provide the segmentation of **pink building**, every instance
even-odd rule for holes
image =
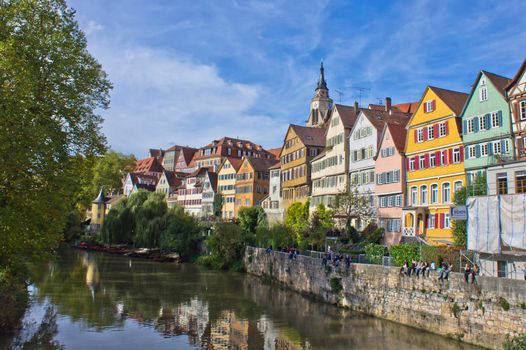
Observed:
[[[375,169],[376,179],[375,194],[377,198],[378,208],[377,214],[379,226],[385,228],[384,239],[384,244],[391,245],[400,243],[402,236],[402,208],[404,203],[405,187],[405,158],[403,153],[406,137],[406,130],[404,126],[394,124],[386,123],[380,137],[380,144],[375,159]]]

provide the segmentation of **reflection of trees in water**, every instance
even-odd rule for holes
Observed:
[[[39,349],[49,350],[64,349],[63,345],[56,341],[54,339],[58,331],[58,327],[56,322],[57,318],[57,313],[54,307],[50,305],[46,307],[44,316],[40,324],[36,330],[34,329],[35,323],[25,324],[23,329],[15,337],[11,346],[12,349],[21,349],[26,350]]]

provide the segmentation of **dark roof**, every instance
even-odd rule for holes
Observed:
[[[325,134],[326,130],[322,128],[308,127],[301,126],[292,124],[291,123],[289,127],[293,129],[303,144],[307,146],[325,146]]]
[[[323,62],[321,62],[320,67],[320,74],[316,89],[316,90],[321,89],[323,89],[328,90],[326,82],[324,76],[324,71]]]
[[[102,187],[98,195],[92,202],[93,203],[105,203],[107,199],[107,198],[104,193]]]
[[[494,86],[505,99],[506,97],[506,88],[508,85],[512,80],[509,78],[505,77],[489,72],[483,70],[480,72],[483,72],[485,76],[489,79]]]
[[[164,150],[160,149],[149,149],[149,153],[150,157],[154,157],[159,158],[164,156]]]
[[[255,172],[256,171],[268,171],[271,166],[275,165],[278,161],[274,159],[256,158],[250,157],[246,157],[247,161],[251,164]]]
[[[389,123],[390,122],[386,123],[386,128],[388,128],[392,138],[394,144],[399,153],[404,151],[405,147],[406,137],[407,131],[405,127],[405,126],[397,124]]]
[[[405,113],[415,113],[418,108],[419,102],[417,101],[415,102],[411,102],[403,103],[392,105],[393,110],[397,109],[399,111]]]
[[[218,178],[217,173],[213,172],[208,172],[208,176],[209,176],[210,183],[214,192],[218,191],[217,190],[217,182]]]
[[[514,77],[509,83],[506,88],[507,91],[509,91],[512,86],[516,84],[522,75],[524,71],[525,69],[526,71],[526,58],[525,58],[522,64]]]
[[[377,145],[379,145],[381,141],[382,136],[382,132],[384,128],[386,123],[389,123],[405,127],[410,120],[411,114],[391,111],[391,112],[377,110],[365,109],[360,110],[367,118],[370,122],[377,130]]]
[[[354,106],[348,106],[339,104],[335,104],[335,108],[338,112],[343,123],[345,128],[350,129],[354,126],[354,124],[356,121],[358,113]],[[358,111],[362,109],[358,108]]]
[[[270,169],[280,169],[281,167],[281,163],[279,160],[278,162],[269,168]]]
[[[188,175],[187,173],[171,171],[165,170],[164,173],[166,177],[169,186],[171,187],[175,187],[180,185],[182,181],[182,179]]]
[[[432,86],[429,86],[430,89],[434,91],[437,96],[458,116],[460,115],[462,111],[468,97],[468,94],[456,91],[450,90],[445,89]]]

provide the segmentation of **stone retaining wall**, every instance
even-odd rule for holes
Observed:
[[[476,285],[466,284],[462,274],[454,273],[450,274],[449,280],[442,283],[438,281],[436,273],[426,279],[413,277],[401,276],[398,268],[394,268],[365,264],[352,264],[348,269],[343,263],[338,267],[322,265],[321,259],[299,256],[293,260],[288,259],[288,254],[277,252],[266,253],[265,249],[248,247],[246,251],[244,261],[248,273],[277,281],[300,293],[312,295],[325,301],[378,317],[419,328],[435,333],[455,338],[487,348],[501,349],[507,335],[513,336],[526,333],[526,282],[518,280],[505,279],[490,277],[478,277]]]

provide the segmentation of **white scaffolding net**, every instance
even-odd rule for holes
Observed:
[[[526,250],[526,194],[516,194],[512,195],[470,197],[467,202],[468,212],[467,234],[468,238],[468,250],[472,250],[491,254],[500,253],[504,246],[508,250],[513,250],[517,249]]]

